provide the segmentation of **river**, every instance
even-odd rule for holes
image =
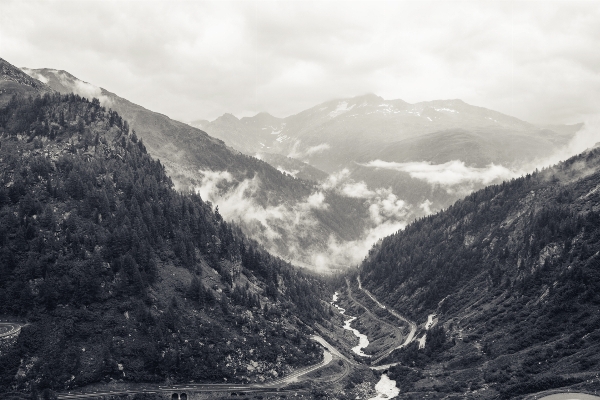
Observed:
[[[380,381],[376,384],[375,388],[377,395],[373,397],[368,400],[379,400],[390,399],[397,396],[401,392],[396,386],[396,381],[389,379],[388,375],[384,373],[381,377]]]
[[[390,399],[397,396],[400,391],[396,386],[396,382],[388,378],[387,374],[383,374],[380,379],[380,381],[375,385],[375,389],[378,395],[368,400],[377,400]],[[370,357],[370,355],[364,353],[362,349],[366,348],[369,344],[368,337],[350,326],[351,324],[357,317],[351,317],[346,320],[343,327],[348,330],[352,331],[359,339],[359,344],[351,349],[356,354],[365,357]],[[333,296],[331,304],[338,309],[341,314],[345,314],[345,309],[335,304],[338,299],[338,294],[336,291]]]
[[[369,342],[368,337],[356,329],[351,327],[351,323],[358,317],[349,316],[349,319],[345,320],[344,329],[352,331],[359,339],[359,344],[351,349],[356,354],[365,357],[372,357],[361,350],[369,346]],[[338,293],[335,291],[331,304],[339,310],[341,314],[344,314],[346,310],[334,303],[338,300]]]

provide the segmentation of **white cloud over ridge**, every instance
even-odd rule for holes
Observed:
[[[298,159],[300,160],[308,158],[313,155],[319,153],[329,150],[332,147],[327,143],[323,143],[318,145],[312,146],[304,150],[299,149],[301,142],[299,139],[294,144],[291,150],[288,154],[287,157]]]
[[[418,162],[407,162],[401,163],[378,160],[374,160],[362,165],[369,167],[393,170],[407,173],[413,178],[422,180],[432,185],[438,185],[446,189],[447,193],[468,193],[475,188],[511,179],[520,176],[523,172],[509,169],[501,165],[490,164],[486,167],[480,168],[467,166],[463,161],[458,160],[454,160],[441,164],[433,164],[424,161]]]
[[[267,207],[260,206],[252,198],[260,189],[260,179],[256,177],[236,183],[230,173],[223,171],[199,171],[202,176],[201,184],[194,189],[205,201],[209,201],[219,208],[220,214],[227,220],[243,224],[257,240],[273,253],[278,254],[277,247],[285,246],[292,262],[322,271],[359,264],[376,241],[405,227],[412,208],[392,193],[391,189],[383,189],[369,190],[363,182],[354,182],[346,169],[328,180],[307,197],[294,204],[283,204]],[[367,202],[368,213],[364,215],[365,229],[359,239],[351,241],[342,241],[331,235],[317,248],[305,249],[302,243],[304,239],[312,239],[313,232],[318,226],[318,222],[312,211],[317,210],[329,210],[330,206],[327,202],[327,191],[335,191],[342,195],[350,194]]]

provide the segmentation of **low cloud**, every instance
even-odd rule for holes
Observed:
[[[91,100],[93,98],[98,98],[101,105],[108,108],[112,107],[113,101],[109,96],[105,95],[100,87],[91,84],[78,79],[74,79],[60,71],[52,70],[53,74],[55,75],[62,85],[69,89],[74,93]]]
[[[427,198],[424,202],[419,205],[419,208],[422,209],[425,214],[428,215],[432,213],[431,206],[433,203],[428,199]]]
[[[559,149],[547,158],[538,159],[526,167],[530,170],[550,166],[567,159],[599,144],[600,144],[600,115],[596,115],[586,119],[583,127],[578,131],[567,145]]]
[[[31,77],[40,81],[43,83],[47,84],[49,81],[46,77],[42,75],[31,69],[27,68],[22,68],[23,72],[24,72]]]
[[[219,197],[220,193],[218,186],[224,183],[232,182],[233,178],[229,172],[225,171],[198,170],[202,177],[200,185],[195,188],[196,193],[200,195],[203,200],[212,202]]]
[[[407,162],[403,163],[375,160],[363,165],[368,167],[385,169],[408,173],[413,178],[422,180],[432,185],[437,185],[443,187],[448,193],[455,194],[465,194],[469,193],[476,188],[518,177],[523,172],[509,169],[501,165],[490,164],[486,167],[480,168],[467,166],[463,161],[458,160],[454,160],[441,164],[433,164],[424,161],[420,162]]]
[[[282,167],[281,166],[277,166],[277,168],[276,168],[279,172],[290,175],[294,177],[299,173],[299,170],[295,170],[291,171],[286,170]]]
[[[312,255],[311,264],[319,270],[325,270],[341,266],[346,267],[359,264],[366,256],[373,245],[384,237],[388,236],[406,227],[407,222],[397,222],[388,221],[370,228],[366,230],[360,239],[351,241],[338,241],[331,235],[327,244],[327,252],[317,252]]]
[[[332,176],[307,197],[294,204],[283,204],[265,207],[258,204],[254,198],[261,188],[260,178],[256,177],[237,183],[229,172],[223,171],[213,171],[199,171],[202,176],[200,184],[194,189],[205,201],[209,201],[219,208],[219,212],[225,219],[242,224],[248,233],[258,240],[270,251],[290,260],[294,263],[324,272],[333,268],[342,268],[359,263],[378,240],[405,227],[409,217],[411,207],[392,193],[391,189],[382,189],[370,190],[364,182],[353,182],[348,171],[344,170]],[[364,224],[364,231],[357,240],[343,241],[333,235],[326,236],[320,241],[314,241],[320,230],[318,220],[313,212],[330,210],[331,206],[327,202],[327,192],[334,192],[344,196],[364,199],[367,211],[357,223]]]
[[[331,175],[321,186],[324,190],[334,190],[339,194],[348,197],[365,199],[368,205],[369,215],[372,222],[376,225],[380,225],[387,222],[394,222],[405,221],[410,210],[410,206],[404,201],[398,198],[393,192],[391,188],[379,188],[372,190],[368,188],[367,184],[363,181],[356,182],[351,178],[351,174],[347,168]]]
[[[288,154],[287,157],[293,158],[301,160],[308,158],[315,154],[323,152],[328,150],[331,148],[329,144],[325,143],[310,147],[304,150],[300,149],[301,140],[297,140],[294,144],[291,150]]]
[[[318,191],[293,205],[279,204],[281,205],[263,207],[254,200],[255,195],[260,189],[261,181],[257,176],[235,184],[230,173],[226,171],[215,171],[205,170],[200,172],[202,179],[200,185],[194,189],[205,201],[209,201],[219,208],[220,214],[226,219],[242,224],[251,232],[253,236],[274,253],[281,253],[281,245],[280,241],[285,240],[290,253],[294,254],[299,252],[301,245],[295,242],[296,239],[301,240],[308,236],[317,223],[310,210],[323,210],[328,208],[323,192]]]

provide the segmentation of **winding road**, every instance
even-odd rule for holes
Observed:
[[[317,370],[327,365],[335,358],[339,358],[351,364],[354,364],[324,339],[319,336],[315,335],[310,338],[320,343],[325,348],[323,360],[316,364],[299,369],[286,376],[271,382],[263,384],[202,384],[160,385],[155,386],[149,385],[142,389],[104,390],[82,393],[61,393],[57,395],[57,399],[87,399],[100,398],[104,396],[128,394],[147,393],[147,394],[164,393],[201,392],[231,392],[229,393],[254,392],[267,393],[273,391],[280,393],[292,393],[305,392],[305,390],[291,389],[283,388],[293,382],[297,382],[300,377]],[[349,369],[346,367],[340,378],[336,377],[335,382],[348,375]]]
[[[408,345],[413,340],[417,330],[417,324],[411,320],[405,317],[398,313],[394,309],[388,308],[377,300],[374,295],[371,294],[367,289],[363,288],[361,283],[360,276],[357,276],[358,285],[360,289],[368,295],[380,308],[385,309],[397,318],[405,322],[410,326],[410,330],[409,334],[403,344],[397,347],[397,349],[401,348]]]
[[[0,323],[0,339],[14,335],[18,334],[20,332],[21,326],[20,324],[8,322],[7,323],[1,322]]]
[[[394,350],[403,348],[413,341],[417,330],[417,324],[411,320],[403,316],[394,310],[386,306],[379,302],[375,296],[366,289],[362,287],[360,276],[358,276],[357,280],[359,288],[362,291],[381,308],[387,311],[395,317],[405,323],[409,325],[410,331],[406,338],[400,345],[391,348],[384,353],[379,357],[373,361],[374,364],[378,363],[386,357],[390,355]],[[354,300],[364,308],[371,314],[370,310],[359,302]],[[350,285],[348,281],[347,280],[348,289],[351,294]],[[383,323],[390,324],[386,322],[375,316],[379,320]],[[394,326],[395,330],[399,328]],[[377,367],[371,367],[374,369]]]

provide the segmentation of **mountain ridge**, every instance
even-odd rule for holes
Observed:
[[[98,98],[101,104],[117,111],[126,119],[138,137],[142,139],[150,154],[161,160],[177,189],[185,191],[196,191],[220,208],[225,218],[238,222],[246,233],[258,240],[272,252],[302,265],[316,267],[314,254],[330,254],[330,243],[345,242],[349,240],[360,240],[371,223],[367,208],[360,199],[342,197],[332,189],[324,189],[315,181],[325,179],[320,171],[290,160],[278,159],[279,170],[266,162],[242,153],[228,146],[221,140],[210,136],[204,131],[143,108],[106,90],[84,82],[67,73],[50,69],[25,69],[34,76],[40,75],[56,90],[66,93],[76,92]],[[225,116],[226,119],[241,126],[245,125],[233,116]],[[341,267],[341,263],[327,261],[327,265]],[[313,235],[306,235],[310,226]],[[323,262],[319,262],[319,266],[323,269]]]
[[[275,118],[262,125],[256,117],[244,117],[245,124],[239,120],[224,124],[221,118],[203,124],[203,129],[245,154],[272,153],[298,159],[332,175],[348,169],[351,178],[358,182],[363,182],[372,190],[379,188],[391,188],[394,194],[416,206],[425,202],[431,202],[433,210],[447,207],[465,194],[463,189],[441,187],[424,181],[409,172],[413,163],[427,163],[441,168],[448,162],[464,163],[465,169],[485,169],[492,164],[513,171],[521,171],[565,148],[583,126],[579,124],[568,126],[540,126],[482,107],[470,105],[458,99],[425,101],[411,104],[401,100],[386,100],[374,94],[327,101],[285,118]],[[392,163],[386,168],[376,168],[370,163],[378,160]],[[475,184],[474,189],[483,188],[481,184]]]
[[[438,328],[434,342],[428,343],[433,334],[423,327],[416,333],[426,345],[421,351],[418,342],[394,352],[385,362],[401,362],[389,375],[403,381],[405,391],[464,393],[464,398],[483,399],[491,398],[511,399],[553,388],[598,388],[590,380],[600,369],[600,319],[597,312],[600,304],[599,246],[600,196],[600,147],[594,147],[557,165],[477,191],[443,211],[414,221],[403,230],[385,238],[372,249],[358,270],[363,284],[383,302],[422,324],[435,317]],[[418,372],[409,379],[402,378],[408,367],[415,367]],[[433,376],[434,385],[427,385],[427,376]],[[407,394],[399,398],[412,398]]]

